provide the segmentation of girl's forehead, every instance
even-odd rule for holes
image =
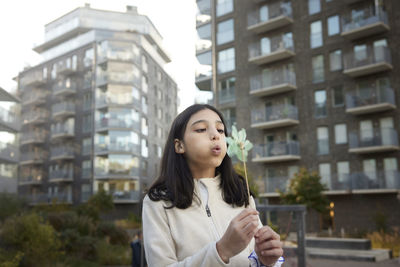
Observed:
[[[221,121],[221,119],[217,113],[209,109],[204,109],[195,113],[191,116],[189,120],[188,125],[191,125],[192,123],[200,120],[205,121],[213,122],[217,121]]]

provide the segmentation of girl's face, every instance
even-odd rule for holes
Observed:
[[[205,173],[208,171],[213,174],[215,173],[215,168],[219,166],[226,154],[227,148],[225,137],[225,131],[223,123],[217,113],[209,109],[204,109],[194,114],[193,114],[187,124],[183,139],[183,142],[175,138],[175,152],[184,154],[190,168],[192,172],[199,172]],[[196,177],[194,173],[193,176]]]

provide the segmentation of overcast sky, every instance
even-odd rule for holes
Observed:
[[[40,62],[40,56],[32,50],[34,46],[43,42],[44,34],[44,25],[78,7],[82,7],[86,3],[90,3],[92,8],[125,12],[126,5],[137,6],[139,13],[149,17],[164,38],[163,44],[172,58],[172,62],[166,65],[166,70],[176,81],[180,90],[180,104],[179,111],[193,103],[196,96],[203,100],[207,98],[209,94],[198,91],[194,83],[195,64],[195,42],[196,38],[195,23],[196,5],[194,0],[85,0],[38,0],[34,1],[28,0],[7,0],[2,2],[2,7],[0,11],[0,32],[2,36],[2,42],[0,42],[0,86],[8,91],[15,89],[17,84],[11,80],[26,66],[32,66]]]

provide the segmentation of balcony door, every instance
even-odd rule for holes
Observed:
[[[397,159],[393,157],[394,158],[386,158],[385,157],[384,162],[385,184],[387,189],[394,189],[398,187],[399,185],[399,181],[396,181],[399,179],[395,179],[399,176],[398,171],[398,164]]]
[[[380,62],[385,60],[385,53],[387,45],[387,43],[386,39],[381,39],[383,40],[378,40],[373,43],[374,54],[374,58],[375,62]]]
[[[321,163],[323,164],[319,164],[319,173],[321,177],[321,183],[326,185],[329,190],[331,190],[331,168],[330,163]]]
[[[361,147],[362,145],[367,143],[372,142],[373,138],[373,130],[372,121],[370,120],[365,120],[360,122],[360,139]],[[370,143],[369,145],[371,145]]]
[[[271,49],[271,42],[270,38],[266,37],[262,38],[261,39],[260,43],[261,49],[261,53],[259,54],[263,55],[266,55],[271,53],[272,52]]]
[[[363,172],[365,176],[367,176],[372,183],[377,183],[376,163],[376,160],[374,159],[366,159],[368,160],[363,160]],[[366,187],[369,188],[369,187],[370,186]]]
[[[380,130],[382,145],[391,145],[393,142],[391,134],[394,127],[393,118],[389,117],[385,117],[387,118],[381,118],[380,121]]]
[[[264,22],[269,20],[269,10],[268,5],[265,5],[261,7],[259,11],[260,22]]]

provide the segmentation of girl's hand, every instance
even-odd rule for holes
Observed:
[[[279,258],[283,255],[282,242],[280,242],[280,236],[275,232],[268,226],[263,226],[265,227],[260,228],[255,235],[255,251],[257,254],[258,258],[261,262],[263,264],[267,266],[273,265]]]
[[[258,213],[255,209],[247,208],[233,218],[228,227],[225,233],[220,240],[216,243],[217,250],[222,260],[226,263],[228,263],[230,258],[236,255],[246,248],[251,240],[257,232],[258,222]]]

